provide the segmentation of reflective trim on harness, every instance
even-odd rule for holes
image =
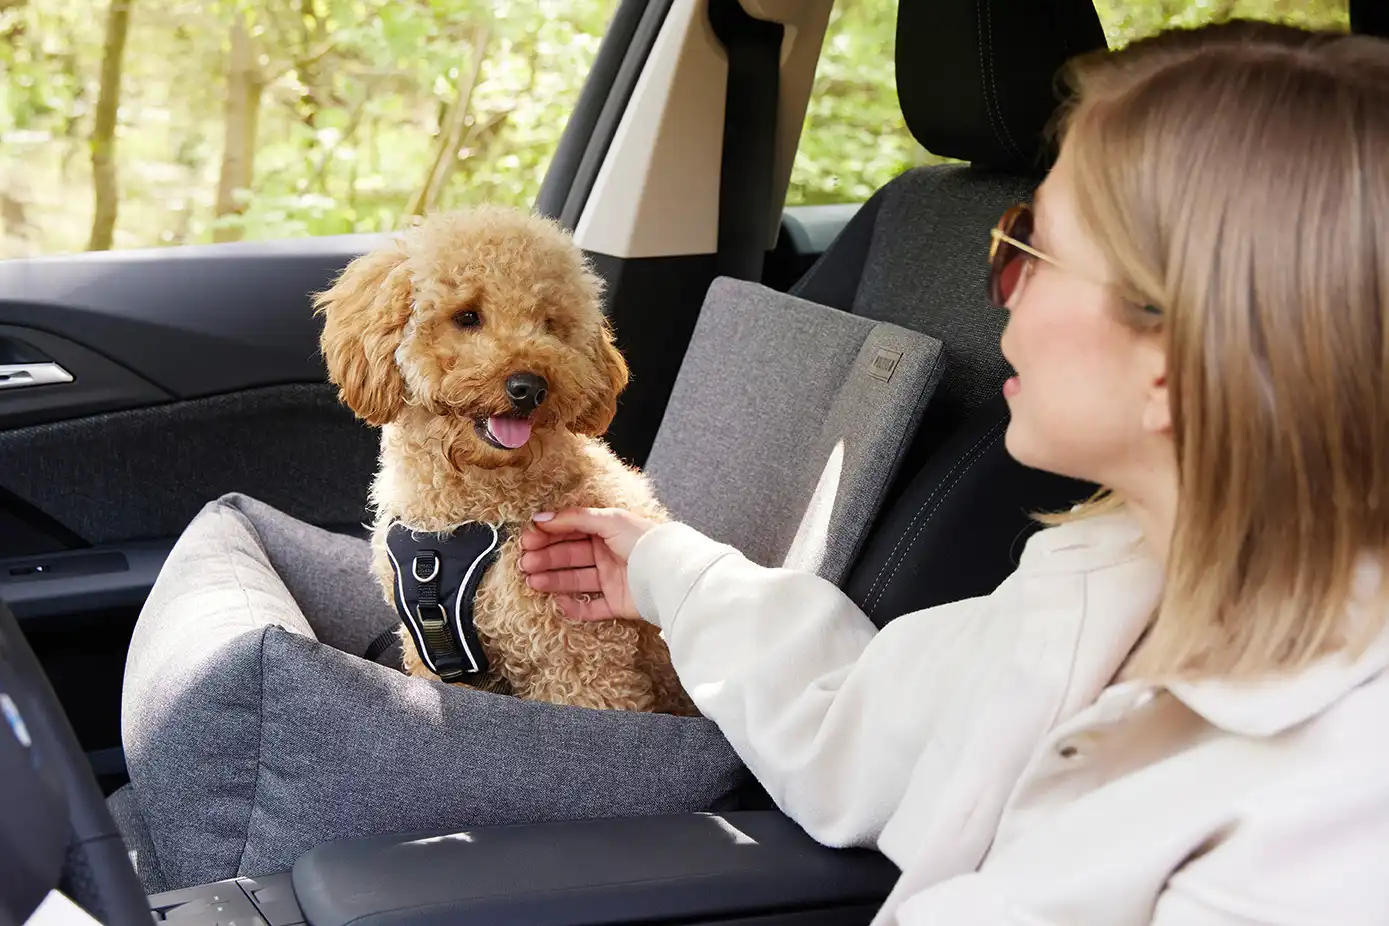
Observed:
[[[386,546],[396,580],[394,602],[398,613],[411,636],[424,664],[445,682],[483,675],[488,671],[488,660],[478,637],[473,618],[474,598],[484,574],[496,559],[505,534],[502,528],[481,522],[466,522],[445,533],[415,532],[396,521],[387,531]]]

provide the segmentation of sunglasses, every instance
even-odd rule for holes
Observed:
[[[1004,308],[1016,293],[1025,277],[1028,266],[1032,260],[1042,260],[1064,271],[1103,285],[1109,284],[1090,275],[1074,270],[1055,258],[1034,248],[1031,243],[1034,227],[1034,213],[1028,204],[1019,204],[1008,209],[991,232],[989,255],[988,298],[995,307]],[[1160,310],[1151,304],[1137,303],[1147,314],[1160,315]]]

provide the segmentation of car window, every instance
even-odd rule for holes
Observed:
[[[838,0],[829,23],[787,196],[788,206],[862,202],[883,185],[912,166],[949,160],[926,152],[908,133],[896,99],[894,61],[896,0]],[[1096,8],[1111,48],[1121,47],[1134,39],[1168,27],[1191,26],[1238,17],[1280,21],[1304,27],[1348,29],[1348,0],[1096,0]]]
[[[77,251],[389,230],[407,222],[411,213],[483,200],[528,205],[533,199],[617,0],[0,0],[0,258]]]

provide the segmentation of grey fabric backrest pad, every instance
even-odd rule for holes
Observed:
[[[712,283],[646,467],[659,496],[675,517],[738,549],[758,564],[805,569],[837,583],[847,573],[944,366],[940,342],[927,335],[831,309],[751,283],[722,278]]]

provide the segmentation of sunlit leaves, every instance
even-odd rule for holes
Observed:
[[[235,224],[249,240],[399,228],[435,161],[447,117],[472,69],[471,50],[479,28],[487,27],[485,57],[438,208],[488,201],[525,205],[532,202],[618,0],[141,0],[132,21],[117,135],[122,201],[114,240],[117,248],[210,242],[216,224]],[[79,250],[91,225],[91,177],[86,148],[97,91],[105,0],[0,0],[0,256]],[[792,204],[859,201],[911,165],[932,161],[905,129],[894,88],[895,0],[837,0],[787,198]],[[1345,25],[1345,0],[1098,0],[1098,9],[1114,46],[1164,27],[1246,14],[1308,25]],[[234,194],[245,213],[215,219],[218,179],[226,132],[224,113],[231,26],[240,15],[255,41],[263,86],[252,184]]]
[[[894,82],[895,0],[840,0],[835,6],[822,54],[788,196],[789,204],[859,202],[910,166],[943,160],[925,152],[907,131],[898,106]],[[1134,39],[1170,27],[1192,26],[1239,17],[1275,20],[1305,27],[1346,29],[1348,20],[1346,0],[1096,0],[1096,7],[1111,47],[1121,47]]]

